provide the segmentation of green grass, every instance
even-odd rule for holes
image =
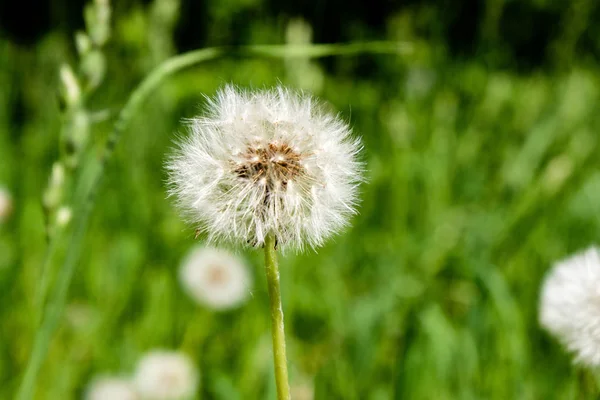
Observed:
[[[553,261],[598,241],[600,234],[599,89],[598,66],[584,66],[564,72],[533,72],[525,75],[489,70],[476,60],[461,62],[440,57],[424,43],[416,41],[413,54],[340,56],[310,62],[306,74],[298,74],[293,63],[262,57],[224,57],[185,71],[166,81],[143,105],[127,127],[106,170],[68,296],[66,308],[39,377],[36,399],[79,399],[87,383],[98,373],[130,373],[143,353],[155,347],[181,349],[192,356],[202,373],[201,399],[275,399],[268,304],[261,250],[240,250],[253,267],[255,285],[250,300],[238,310],[219,314],[193,304],[177,283],[177,268],[186,251],[203,239],[194,240],[194,228],[184,225],[165,193],[165,172],[162,166],[176,133],[186,133],[180,121],[200,112],[204,99],[225,82],[259,88],[280,82],[295,87],[309,87],[342,114],[364,140],[369,182],[362,186],[362,205],[352,227],[318,251],[280,257],[291,385],[314,385],[315,399],[575,399],[581,389],[569,356],[537,324],[537,302],[541,278]],[[47,242],[41,200],[53,162],[58,156],[61,115],[56,99],[58,66],[66,60],[75,63],[69,38],[55,32],[33,48],[22,48],[0,37],[0,183],[14,193],[15,213],[0,229],[0,398],[12,398],[24,373],[36,329],[36,299]],[[107,79],[87,102],[92,111],[110,110],[110,119],[92,125],[92,144],[85,162],[97,158],[117,114],[138,82],[160,61],[171,55],[171,46],[151,47],[138,26],[151,26],[151,15],[141,12],[116,16],[115,31],[107,50]],[[70,246],[67,241],[57,249],[59,259]]]

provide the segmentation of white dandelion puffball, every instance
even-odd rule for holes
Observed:
[[[159,350],[148,353],[139,361],[134,378],[134,382],[138,392],[143,400],[184,400],[193,398],[195,394],[198,384],[198,373],[191,360],[186,356],[177,352]]]
[[[362,163],[357,160],[361,145],[359,140],[352,137],[349,126],[337,116],[324,111],[314,98],[279,87],[271,90],[243,91],[227,85],[208,104],[208,115],[190,120],[191,136],[179,143],[179,149],[167,164],[171,194],[177,198],[177,203],[191,221],[199,225],[199,230],[207,233],[209,241],[247,242],[252,245],[262,245],[269,234],[275,235],[279,247],[301,249],[307,244],[313,248],[322,245],[326,239],[348,224],[349,217],[354,214],[357,201],[357,187],[362,178]]]
[[[213,309],[222,310],[233,308],[245,301],[250,293],[250,289],[252,280],[247,266],[243,260],[227,251],[213,248],[196,247],[190,251],[180,267],[180,281],[187,294],[196,301]]]
[[[10,215],[12,211],[13,206],[12,197],[8,191],[0,186],[0,223],[6,220]]]
[[[558,338],[565,347],[575,355],[575,362],[590,366],[600,366],[600,254],[597,248],[591,248],[583,252],[556,263],[546,277],[542,290],[540,304],[540,322],[543,327]]]
[[[140,399],[132,383],[126,379],[114,377],[103,377],[94,380],[88,388],[85,397],[86,400],[138,400]]]

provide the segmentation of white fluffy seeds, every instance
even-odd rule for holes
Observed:
[[[86,392],[85,400],[139,400],[140,398],[137,394],[132,383],[125,379],[113,377],[102,377],[93,381]]]
[[[574,353],[576,362],[590,366],[600,366],[600,254],[597,248],[592,248],[557,263],[547,275],[542,289],[540,305],[540,322],[543,327],[557,337],[568,350]]]
[[[250,293],[251,279],[247,266],[242,259],[224,250],[198,247],[192,249],[181,265],[180,272],[180,280],[183,287],[190,297],[199,303],[214,309],[221,310],[233,308],[245,301]]]
[[[197,389],[198,383],[198,373],[191,360],[186,356],[180,353],[167,351],[154,351],[145,355],[139,362],[134,377],[134,383],[142,399],[147,400],[185,400],[193,398]]]
[[[241,91],[227,85],[209,104],[209,115],[190,120],[191,136],[180,143],[179,150],[167,164],[170,177],[170,192],[189,218],[208,234],[208,239],[262,245],[268,233],[276,236],[279,247],[301,249],[306,244],[316,248],[347,224],[350,215],[354,214],[357,200],[357,185],[362,179],[362,165],[356,158],[361,148],[359,140],[352,138],[349,126],[336,116],[324,112],[313,98],[281,88],[252,92]]]

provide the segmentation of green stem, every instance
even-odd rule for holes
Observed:
[[[151,72],[133,92],[120,112],[106,143],[103,154],[96,169],[78,183],[78,189],[84,188],[85,199],[74,206],[72,234],[63,264],[57,273],[56,283],[46,305],[45,300],[45,290],[40,296],[40,306],[44,307],[41,325],[35,335],[33,347],[27,366],[16,397],[17,400],[29,400],[33,398],[40,369],[45,359],[54,333],[59,322],[66,302],[68,290],[81,252],[81,246],[87,227],[93,206],[98,193],[104,172],[119,139],[143,103],[149,96],[165,79],[181,70],[211,59],[215,59],[225,55],[256,56],[283,58],[299,56],[313,58],[337,55],[350,55],[366,53],[387,54],[406,54],[412,52],[411,44],[396,42],[366,42],[343,44],[319,44],[298,46],[280,45],[265,45],[223,48],[210,48],[193,51],[168,59]],[[277,272],[273,242],[272,250],[266,249],[267,258]],[[278,336],[284,349],[282,354],[285,361],[285,350],[283,332],[283,317],[281,313],[281,335],[273,333],[274,340]],[[289,391],[287,384],[287,371],[283,362],[283,370],[285,386],[281,390],[288,395],[279,399],[289,399]],[[44,268],[45,272],[51,269],[52,260],[46,259]],[[276,369],[279,390],[279,381],[282,377]],[[275,353],[276,364],[281,354]],[[55,251],[50,251],[46,257],[50,257]],[[277,274],[277,294],[279,299],[278,280]]]
[[[44,305],[46,300],[47,294],[49,288],[51,271],[50,270],[52,261],[57,251],[59,241],[52,239],[50,242],[46,251],[41,271],[40,281],[35,294],[35,302],[34,306],[35,310],[35,316],[34,325],[35,329],[39,328],[42,321]],[[63,233],[63,229],[59,229],[61,230],[55,234],[62,235]]]
[[[577,398],[582,400],[589,399],[596,399],[598,395],[598,392],[593,372],[587,368],[580,366],[577,371],[578,383],[578,394]]]
[[[264,246],[267,283],[270,301],[270,305],[272,329],[273,353],[278,400],[287,400],[291,399],[288,377],[284,324],[284,318],[281,297],[279,270],[275,245],[275,237],[271,234],[266,237]]]
[[[278,58],[302,57],[313,58],[318,58],[332,56],[348,56],[367,53],[374,54],[409,54],[413,52],[414,48],[412,44],[407,42],[377,41],[372,41],[368,42],[359,42],[339,44],[317,44],[295,45],[257,45],[241,47],[236,50],[242,55],[255,55]]]

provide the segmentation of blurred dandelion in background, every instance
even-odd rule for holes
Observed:
[[[191,136],[181,141],[179,149],[167,164],[170,175],[171,193],[189,218],[208,234],[209,241],[220,240],[262,246],[268,234],[273,234],[282,250],[290,248],[317,247],[347,224],[350,215],[354,214],[357,201],[357,185],[362,179],[362,164],[356,159],[361,147],[360,140],[350,137],[351,131],[347,124],[334,115],[324,112],[315,99],[281,87],[271,90],[245,91],[226,85],[209,104],[208,116],[190,120]]]
[[[600,366],[600,254],[597,247],[593,247],[556,263],[546,277],[542,289],[540,307],[540,321],[542,326],[556,337],[570,352],[574,353],[576,362],[588,366]]]
[[[156,350],[148,353],[139,361],[134,376],[135,387],[140,395],[142,400],[184,400],[193,398],[198,387],[199,381],[199,373],[190,358],[182,353],[162,350]]]
[[[198,303],[216,310],[224,310],[233,308],[243,303],[249,297],[252,279],[245,261],[241,258],[225,250],[207,247],[196,247],[191,250],[181,264],[179,275],[181,284],[188,295]]]
[[[307,382],[303,383],[295,384],[291,386],[291,398],[294,400],[314,400],[314,388],[312,382]]]
[[[107,377],[99,377],[92,381],[86,392],[85,399],[88,400],[141,400],[136,391],[131,381],[124,378],[105,376]]]
[[[13,209],[13,204],[12,197],[8,190],[0,186],[0,223],[6,221],[11,214]]]

